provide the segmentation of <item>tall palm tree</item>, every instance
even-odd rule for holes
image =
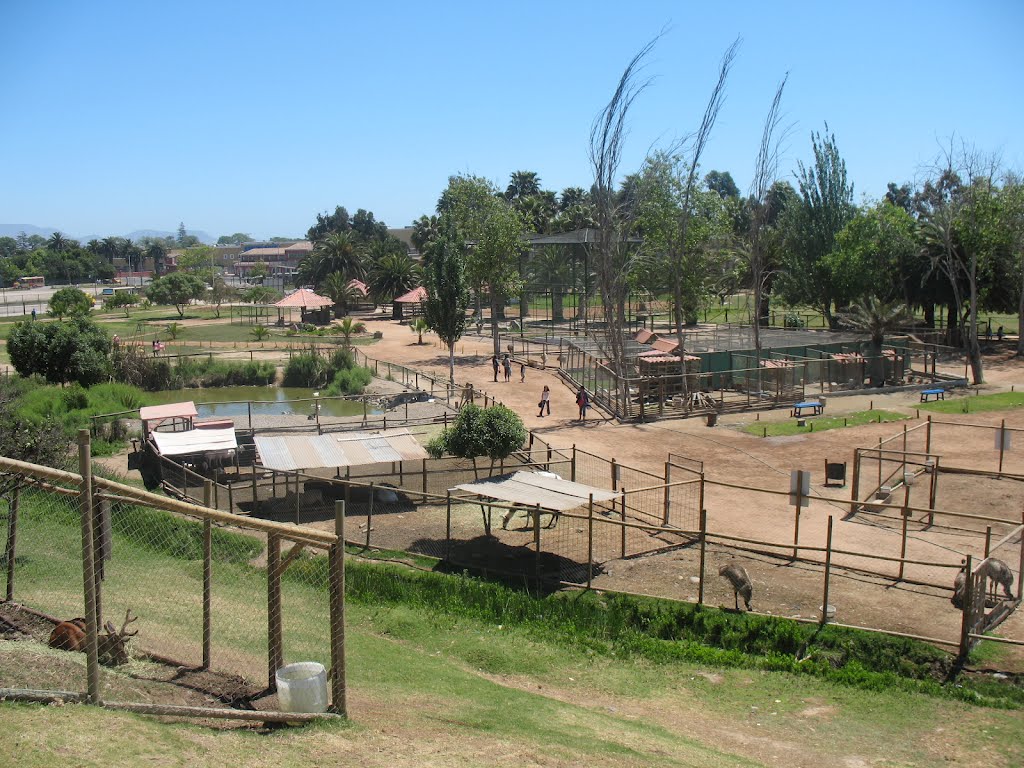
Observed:
[[[51,252],[58,253],[62,253],[74,246],[74,242],[67,238],[60,231],[55,231],[47,241],[47,247]]]
[[[400,308],[393,303],[393,299],[411,290],[421,284],[422,278],[422,269],[406,255],[400,254],[389,254],[372,265],[368,279],[371,293],[376,302],[393,304],[393,319],[400,319]]]
[[[852,305],[842,316],[842,323],[849,327],[870,335],[870,376],[872,386],[881,387],[884,383],[883,345],[885,335],[911,321],[912,317],[906,306],[898,302],[885,303],[874,296],[869,296],[860,303]]]
[[[341,272],[351,278],[361,278],[364,274],[362,259],[362,245],[356,237],[348,231],[330,233],[315,245],[313,252],[299,263],[299,278],[303,284],[319,284],[332,272]]]
[[[421,259],[426,265],[427,257],[427,251],[429,244],[435,241],[439,234],[439,218],[435,215],[430,216],[424,215],[413,222],[413,231],[411,238],[413,245],[421,255]]]
[[[535,291],[550,290],[552,299],[552,320],[556,322],[564,321],[563,300],[571,285],[572,275],[571,260],[567,258],[564,251],[554,246],[539,248],[532,257],[529,264],[529,273]]]
[[[506,200],[511,201],[539,194],[540,190],[540,178],[536,172],[528,171],[516,171],[511,174],[510,181],[505,193]]]
[[[335,317],[340,318],[347,314],[349,306],[361,298],[361,293],[351,285],[351,281],[343,272],[333,272],[321,281],[317,286],[317,290],[334,301]]]

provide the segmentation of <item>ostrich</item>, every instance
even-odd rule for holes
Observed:
[[[966,579],[966,560],[962,560],[960,569],[954,579],[953,594],[951,598],[951,602],[955,608],[962,610],[964,606],[964,591]]]
[[[720,566],[719,575],[727,579],[733,587],[734,591],[735,608],[738,612],[738,599],[742,595],[747,611],[751,610],[752,583],[746,571],[742,566],[734,564]]]

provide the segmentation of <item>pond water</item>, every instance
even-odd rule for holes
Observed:
[[[244,386],[236,387],[170,390],[150,394],[161,403],[195,401],[199,417],[245,417],[248,413],[247,401],[252,401],[252,414],[257,415],[306,415],[311,412],[313,391],[309,389],[266,386]],[[362,401],[321,398],[321,415],[338,417],[364,414]],[[368,414],[382,413],[372,400],[368,405]]]

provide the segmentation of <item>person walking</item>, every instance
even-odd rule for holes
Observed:
[[[586,412],[589,405],[589,397],[585,389],[585,387],[581,386],[578,391],[576,401],[579,411],[578,419],[583,422],[586,418]]]
[[[494,382],[498,382],[499,362],[497,354],[493,354],[491,359],[493,371],[494,378]]]
[[[505,382],[508,383],[510,382],[512,373],[512,367],[511,360],[507,354],[506,354],[503,359],[504,374]]]
[[[538,415],[542,418],[545,414],[545,410],[547,410],[547,415],[550,415],[550,391],[548,386],[544,384],[539,405],[540,410]]]
[[[526,366],[525,363],[521,363],[520,368],[520,375],[521,373],[520,383],[524,383],[525,381]]]

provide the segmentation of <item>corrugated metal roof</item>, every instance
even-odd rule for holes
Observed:
[[[832,353],[831,357],[835,360],[842,363],[855,363],[864,362],[864,357],[859,353],[853,352],[851,353]]]
[[[282,471],[364,465],[427,458],[427,453],[408,430],[400,429],[377,433],[354,432],[341,434],[271,437],[258,436],[254,438],[260,463],[268,468]]]
[[[519,471],[509,475],[503,475],[472,483],[461,484],[452,489],[529,506],[539,505],[542,510],[563,511],[587,505],[592,493],[595,501],[606,501],[619,497],[618,493],[552,477],[540,473]]]
[[[151,435],[162,455],[171,456],[213,451],[236,449],[237,445],[234,427],[232,427],[224,429],[199,429],[182,432],[153,432]]]
[[[795,361],[781,360],[763,360],[759,363],[762,367],[770,369],[781,369],[792,368],[796,366]]]

